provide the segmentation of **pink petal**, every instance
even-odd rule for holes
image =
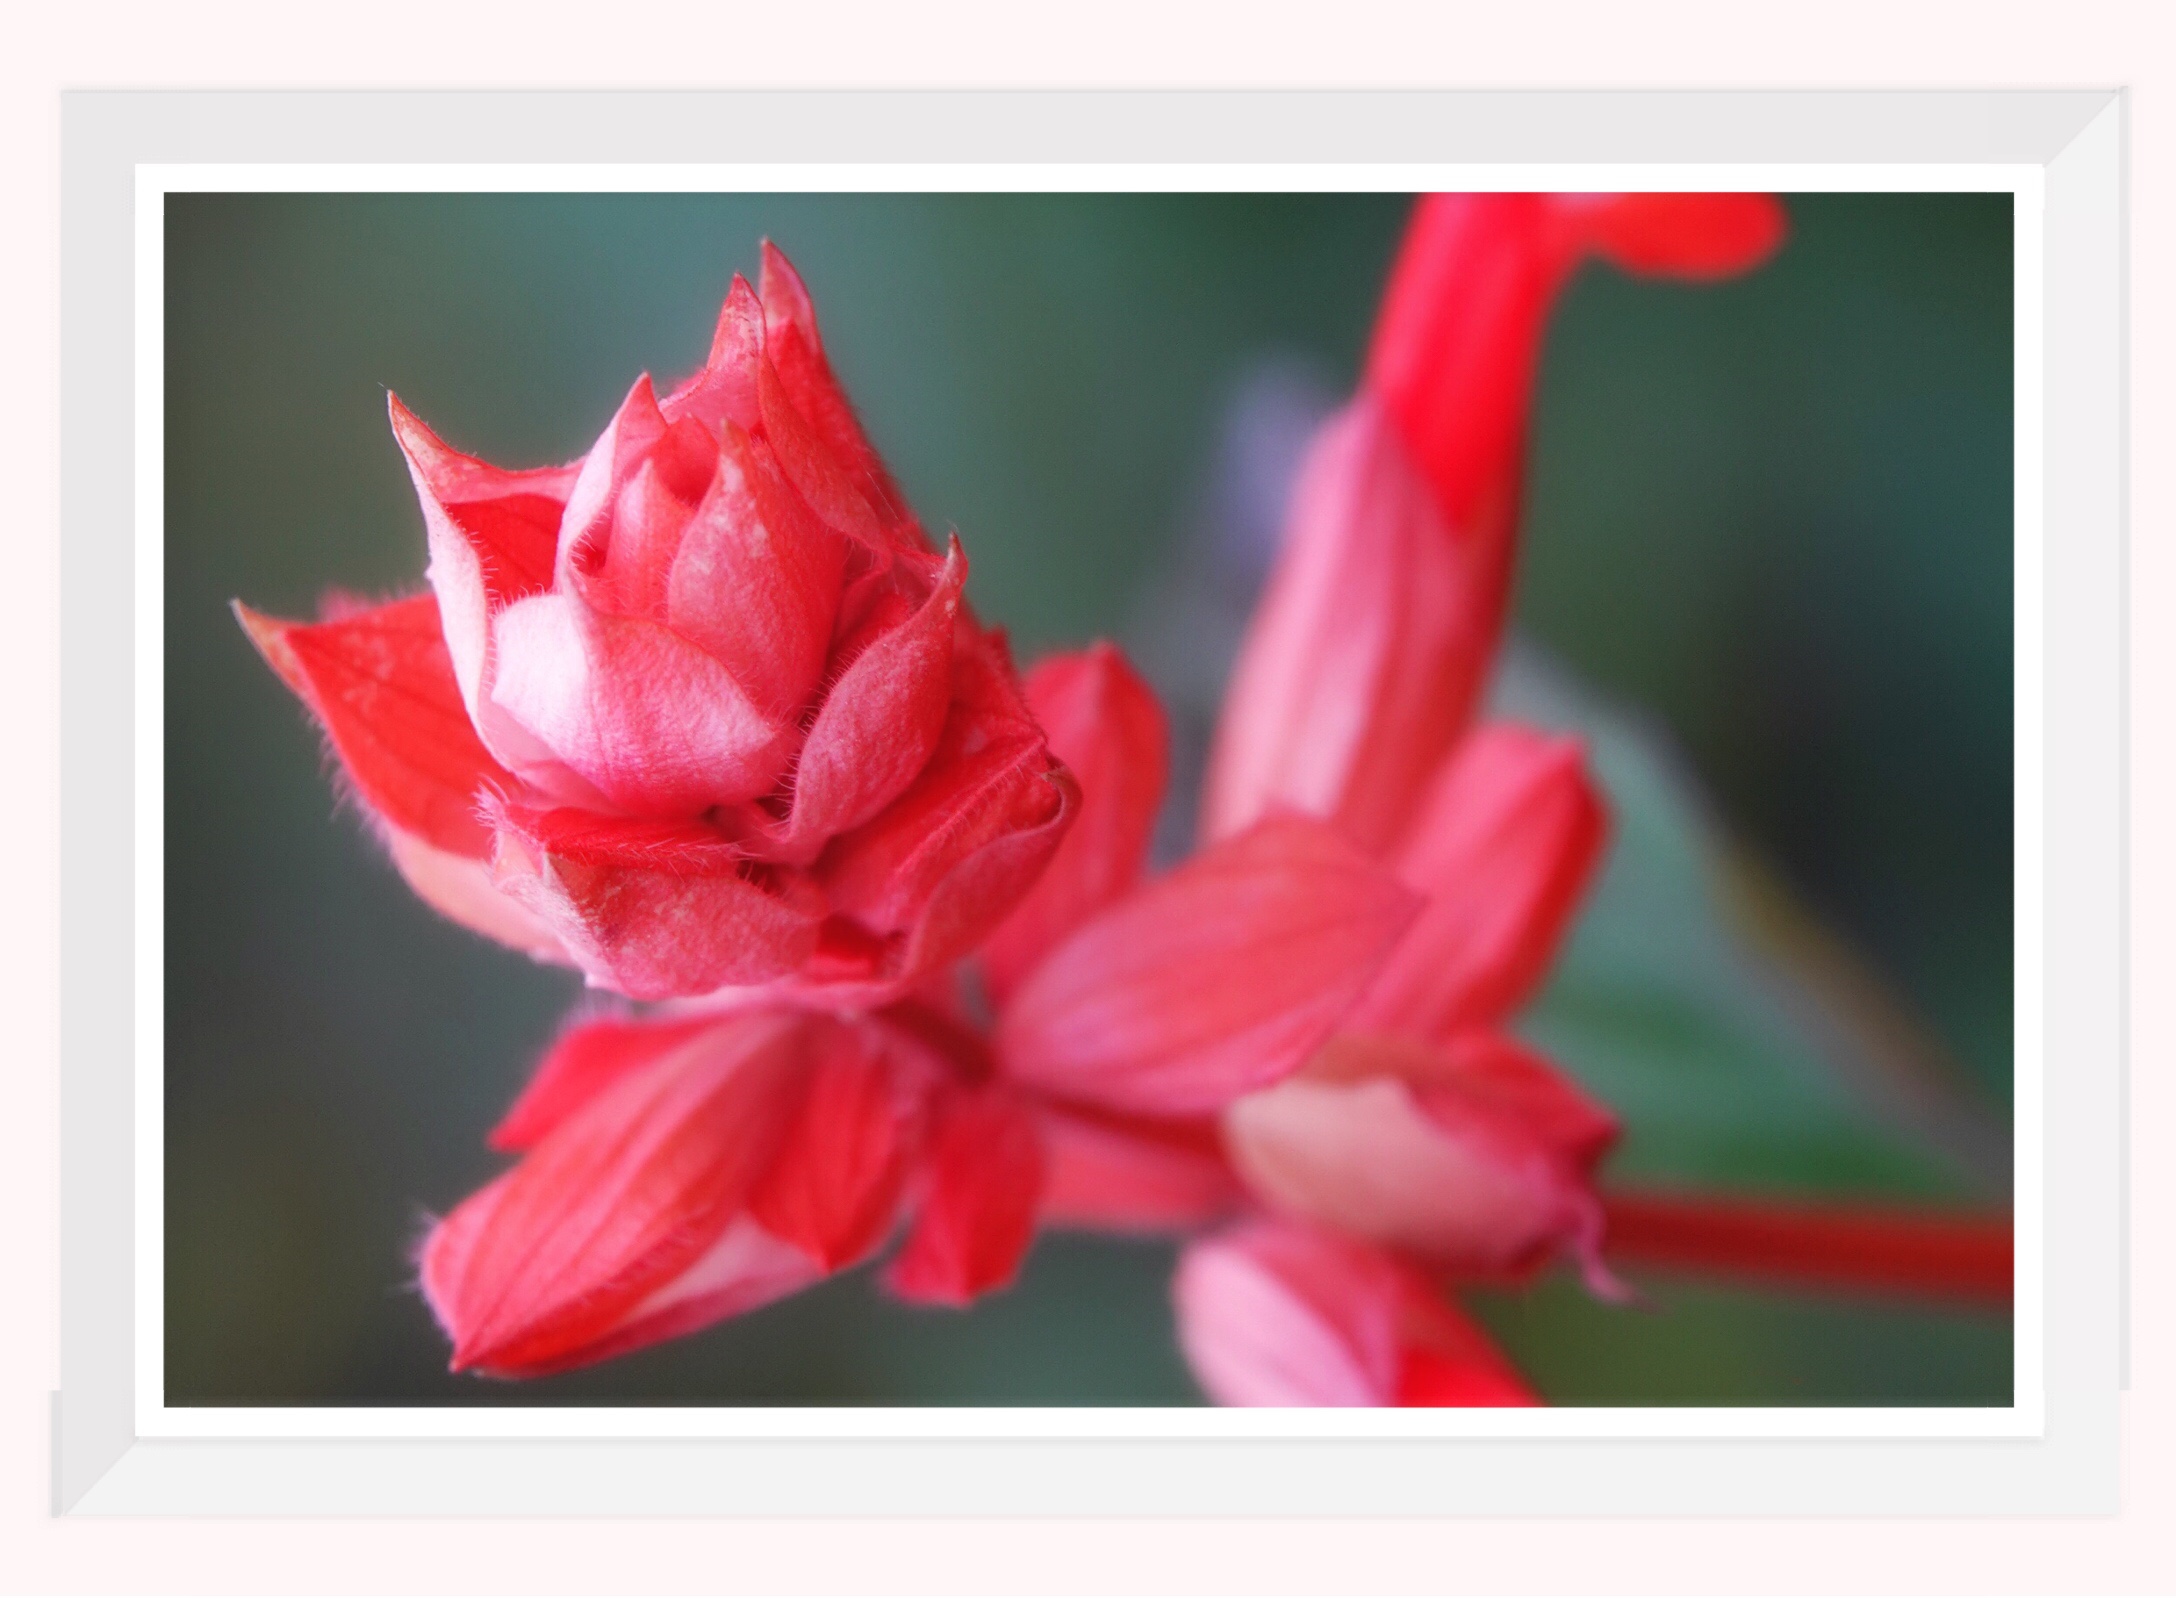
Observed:
[[[759,707],[723,663],[658,622],[597,612],[572,593],[531,596],[500,612],[494,620],[497,665],[492,700],[556,758],[627,814],[648,817],[684,817],[752,799],[770,789],[789,762],[798,730]]]
[[[712,346],[703,369],[671,393],[661,404],[661,412],[671,419],[693,418],[715,434],[729,421],[744,432],[753,432],[762,425],[756,378],[765,351],[764,312],[755,292],[741,275],[735,273],[715,327]]]
[[[1000,1018],[996,1039],[1004,1070],[1019,1081],[1070,1100],[1156,1116],[1207,1113],[1294,1070],[1330,1035],[1408,926],[1418,901],[1323,824],[1279,816],[1198,855],[1167,877],[1142,887],[1077,930],[1023,982]]]
[[[886,1273],[886,1286],[903,1299],[957,1307],[1011,1282],[1032,1238],[1046,1162],[1036,1121],[1024,1100],[1006,1085],[991,1083],[956,1092],[941,1103],[928,1158],[928,1180],[909,1239]]]
[[[928,1079],[889,1050],[877,1029],[833,1023],[821,1060],[815,1065],[781,1150],[749,1202],[749,1215],[771,1234],[799,1249],[829,1272],[858,1260],[879,1246],[898,1213],[905,1182],[920,1144]]]
[[[528,1150],[612,1084],[670,1054],[711,1029],[733,1027],[710,1015],[680,1019],[592,1018],[572,1024],[552,1044],[523,1091],[486,1139],[492,1149],[509,1153]]]
[[[1420,1275],[1391,1255],[1313,1228],[1261,1220],[1187,1247],[1173,1284],[1181,1344],[1196,1377],[1214,1402],[1230,1406],[1488,1406],[1537,1404],[1535,1396],[1482,1330],[1434,1292]]]
[[[1241,1196],[1213,1121],[1169,1122],[1046,1104],[1037,1111],[1050,1166],[1042,1200],[1042,1220],[1049,1225],[1125,1233],[1181,1233],[1221,1220],[1235,1209]]]
[[[394,434],[406,458],[424,515],[430,556],[429,580],[439,602],[442,629],[461,697],[484,744],[505,763],[508,753],[528,753],[517,730],[508,744],[499,740],[498,718],[487,702],[491,613],[517,599],[549,589],[563,511],[579,472],[573,467],[509,473],[452,450],[389,393],[388,404]]]
[[[1417,1043],[1346,1035],[1333,1042],[1307,1072],[1229,1106],[1224,1118],[1227,1149],[1252,1193],[1277,1211],[1426,1258],[1449,1271],[1495,1277],[1522,1274],[1563,1247],[1579,1257],[1597,1287],[1611,1284],[1599,1265],[1600,1212],[1587,1174],[1614,1134],[1614,1124],[1537,1058],[1512,1042],[1481,1036],[1447,1054]]]
[[[1365,849],[1385,851],[1406,825],[1431,774],[1469,719],[1491,661],[1500,625],[1502,560],[1495,544],[1449,522],[1381,406],[1365,394],[1324,427],[1312,448],[1294,496],[1283,554],[1241,650],[1225,700],[1205,788],[1203,829],[1209,838],[1227,837],[1280,805],[1337,822]]]
[[[685,418],[670,424],[621,483],[610,512],[574,550],[572,586],[592,607],[619,615],[668,621],[668,590],[684,537],[717,477],[720,465],[719,441],[694,420]]]
[[[269,664],[316,716],[361,798],[388,826],[451,854],[481,859],[488,850],[489,832],[477,815],[477,795],[487,787],[506,787],[513,782],[477,738],[462,702],[432,596],[426,594],[315,624],[285,623],[235,604],[235,615]]]
[[[623,490],[672,426],[659,407],[648,373],[639,377],[581,464],[560,525],[553,572],[555,587],[571,590],[602,569],[609,546],[612,520]]]
[[[1142,874],[1167,775],[1168,727],[1156,695],[1113,645],[1099,643],[1086,651],[1047,658],[1030,673],[1023,687],[1025,701],[1046,733],[1051,753],[1071,771],[1081,787],[1081,806],[1064,839],[1028,895],[982,948],[982,964],[992,999],[1001,1005],[1023,976],[1066,934],[1131,888]]]
[[[545,922],[497,886],[487,862],[441,850],[423,838],[388,827],[385,841],[394,864],[416,895],[438,913],[457,924],[540,961],[569,966],[577,965]]]
[[[869,821],[908,787],[929,761],[943,731],[951,698],[956,628],[968,568],[956,537],[930,590],[913,613],[875,637],[847,663],[823,701],[800,752],[794,773],[792,808],[780,850],[789,859],[809,860],[827,839]]]
[[[665,616],[673,630],[720,661],[758,706],[778,720],[795,719],[824,672],[846,558],[845,542],[816,519],[787,485],[768,447],[729,424],[715,482],[683,533],[669,577]]]
[[[1438,775],[1400,849],[1396,863],[1404,882],[1428,898],[1422,915],[1356,1010],[1351,1025],[1355,1031],[1440,1038],[1500,1022],[1528,999],[1545,976],[1601,861],[1607,826],[1605,809],[1576,740],[1550,737],[1516,725],[1494,723],[1469,734]]]
[[[510,805],[499,808],[493,869],[496,882],[549,927],[593,983],[640,1000],[702,996],[729,985],[758,984],[794,973],[813,955],[825,910],[821,895],[798,872],[749,861],[738,847],[699,824],[641,824],[566,808],[544,811]]]
[[[791,1091],[803,1069],[807,1022],[793,1013],[751,1014],[702,1035],[608,1088],[552,1131],[515,1168],[457,1207],[427,1240],[420,1260],[423,1291],[454,1343],[453,1368],[519,1376],[557,1370],[623,1347],[628,1325],[653,1318],[645,1304],[698,1263],[716,1245],[773,1155],[793,1105]]]
[[[1172,1284],[1180,1347],[1210,1400],[1225,1406],[1383,1406],[1394,1402],[1401,1369],[1402,1284],[1395,1265],[1374,1251],[1328,1234],[1283,1223],[1255,1222],[1187,1246]]]

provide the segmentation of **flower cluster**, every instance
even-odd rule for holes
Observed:
[[[1599,1294],[1615,1294],[1590,1175],[1616,1134],[1614,1119],[1507,1029],[1545,973],[1603,851],[1606,812],[1576,742],[1475,717],[1509,597],[1525,421],[1548,307],[1581,258],[1700,279],[1750,267],[1781,239],[1781,208],[1763,196],[1427,196],[1394,271],[1359,394],[1317,437],[1293,501],[1283,554],[1237,666],[1210,765],[1198,852],[1160,876],[1146,862],[1166,779],[1165,718],[1153,692],[1110,645],[1048,658],[1023,677],[964,600],[965,555],[927,540],[833,379],[802,282],[768,245],[760,292],[735,279],[703,370],[660,399],[644,377],[580,463],[508,472],[456,452],[392,402],[429,536],[430,592],[301,624],[240,612],[257,645],[316,716],[402,874],[444,915],[657,1009],[592,1015],[567,1029],[491,1139],[518,1161],[438,1223],[422,1249],[421,1283],[463,1369],[527,1376],[603,1359],[769,1302],[896,1245],[884,1282],[902,1297],[957,1305],[1009,1282],[1040,1224],[1189,1234],[1174,1287],[1181,1345],[1210,1396],[1231,1404],[1519,1404],[1532,1395],[1443,1287],[1522,1274],[1567,1253]]]

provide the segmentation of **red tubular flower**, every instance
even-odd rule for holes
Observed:
[[[1242,648],[1210,757],[1203,831],[1225,839],[1280,806],[1330,821],[1424,898],[1424,909],[1338,1031],[1299,1073],[1228,1103],[1221,1118],[1226,1150],[1255,1203],[1350,1248],[1474,1279],[1524,1273],[1569,1252],[1597,1294],[1623,1293],[1600,1259],[1604,1215],[1592,1175],[1617,1126],[1570,1081],[1503,1031],[1543,976],[1600,861],[1607,815],[1576,743],[1507,724],[1472,727],[1506,614],[1527,417],[1546,319],[1559,291],[1585,254],[1633,271],[1711,279],[1761,261],[1781,241],[1783,213],[1772,197],[1432,195],[1417,205],[1380,312],[1361,394],[1318,435],[1293,497],[1285,548]],[[1211,1394],[1255,1395],[1283,1358],[1260,1345],[1275,1338],[1315,1352],[1296,1365],[1327,1373],[1323,1350],[1378,1352],[1339,1381],[1346,1393],[1391,1396],[1380,1340],[1372,1348],[1349,1318],[1269,1317],[1248,1337],[1259,1385],[1230,1375],[1238,1338],[1213,1338],[1198,1281],[1180,1304],[1197,1332],[1185,1342]],[[1323,1297],[1288,1294],[1295,1272],[1267,1272],[1264,1250],[1207,1259],[1185,1271],[1282,1286],[1283,1305],[1318,1309]]]
[[[1527,418],[1546,317],[1573,268],[1590,252],[1637,272],[1712,279],[1756,265],[1782,240],[1783,214],[1773,197],[1740,195],[1492,195],[1427,195],[1417,205],[1380,311],[1360,397],[1318,438],[1290,512],[1284,549],[1229,686],[1204,793],[1204,834],[1222,838],[1281,803],[1341,823],[1368,849],[1387,850],[1407,823],[1432,771],[1469,723],[1498,644],[1507,604]]]
[[[981,629],[964,605],[965,555],[931,550],[830,374],[806,291],[782,256],[766,245],[761,296],[736,277],[705,368],[661,400],[643,377],[583,462],[566,468],[510,473],[451,450],[397,401],[390,409],[425,514],[433,595],[299,625],[241,614],[257,644],[317,716],[410,883],[441,912],[523,950],[579,965],[593,982],[637,998],[683,997],[778,980],[877,1005],[969,950],[1027,890],[1064,835],[1075,792],[1022,699],[1001,640]]]
[[[1290,1224],[1253,1222],[1187,1246],[1172,1285],[1181,1347],[1212,1401],[1231,1406],[1535,1405],[1534,1394],[1481,1330],[1392,1256],[1335,1234]]]

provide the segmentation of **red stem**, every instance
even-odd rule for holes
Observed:
[[[1605,1197],[1608,1253],[1624,1261],[1807,1288],[2009,1306],[2013,1289],[2013,1227],[2009,1216],[1839,1205],[1786,1204],[1727,1196],[1619,1192]]]

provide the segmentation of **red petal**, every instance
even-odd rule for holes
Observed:
[[[1066,934],[1131,888],[1141,875],[1167,776],[1168,727],[1156,695],[1113,645],[1099,643],[1086,651],[1047,658],[1029,674],[1023,688],[1026,703],[1046,733],[1051,753],[1071,771],[1081,788],[1081,806],[1064,839],[1028,895],[983,947],[982,960],[992,999],[1000,1004],[1029,970]]]
[[[1002,646],[961,619],[949,714],[935,750],[914,785],[867,825],[838,839],[817,866],[841,925],[857,931],[862,977],[878,984],[872,1003],[967,954],[1011,910],[1045,866],[1070,825],[1079,793],[1069,774],[1054,764],[1018,696]]]
[[[1455,528],[1502,543],[1506,573],[1527,419],[1544,326],[1554,299],[1584,249],[1597,249],[1628,270],[1710,278],[1753,267],[1781,240],[1781,206],[1762,196],[1547,196],[1527,194],[1432,194],[1417,203],[1383,299],[1369,356],[1367,385],[1387,402]]]
[[[1045,1105],[1038,1110],[1050,1167],[1041,1209],[1045,1224],[1128,1233],[1188,1232],[1219,1220],[1234,1210],[1241,1196],[1213,1121],[1175,1122]]]
[[[1023,1098],[1002,1083],[990,1083],[959,1091],[941,1104],[928,1158],[928,1184],[906,1245],[887,1271],[886,1284],[895,1294],[913,1301],[958,1306],[1010,1283],[1032,1238],[1045,1170],[1045,1156],[1035,1120]]]
[[[701,1260],[720,1239],[776,1149],[805,1060],[806,1020],[792,1013],[738,1016],[620,1080],[551,1132],[517,1167],[460,1205],[428,1238],[420,1261],[424,1294],[454,1342],[452,1367],[509,1375],[542,1373],[588,1361],[643,1311],[644,1303]]]
[[[1395,1404],[1404,1407],[1532,1406],[1541,1401],[1481,1327],[1454,1305],[1433,1291],[1416,1273],[1405,1274],[1401,1310],[1401,1363]]]
[[[661,411],[670,418],[694,418],[715,434],[728,422],[745,432],[754,432],[762,425],[757,376],[765,354],[764,312],[755,292],[741,275],[735,273],[715,327],[712,345],[703,369],[673,391],[661,404]]]
[[[426,594],[316,624],[285,623],[235,604],[236,617],[272,667],[318,718],[362,800],[391,827],[453,854],[480,859],[488,849],[489,831],[477,816],[477,795],[487,787],[508,787],[513,779],[485,750],[468,720],[439,625],[438,602]]]
[[[1396,418],[1417,464],[1435,488],[1442,512],[1461,536],[1497,548],[1500,557],[1490,568],[1506,584],[1524,438],[1545,318],[1575,258],[1570,232],[1546,196],[1499,194],[1427,194],[1417,203],[1381,303],[1365,381]]]
[[[550,927],[592,982],[639,1000],[705,995],[725,986],[764,983],[796,971],[813,954],[825,910],[821,895],[794,870],[750,862],[736,846],[700,824],[638,824],[569,808],[541,811],[511,805],[499,808],[494,873],[499,884]]]
[[[767,446],[728,424],[715,484],[683,534],[669,579],[666,618],[673,630],[722,662],[758,705],[778,718],[796,717],[823,673],[836,616],[847,551],[844,541],[814,517],[786,483]]]
[[[951,697],[955,632],[968,568],[956,537],[933,587],[913,615],[873,640],[851,660],[825,697],[803,745],[795,771],[793,804],[782,848],[789,856],[809,860],[828,838],[866,823],[907,788],[930,760],[944,728]]]
[[[927,1079],[889,1051],[873,1028],[834,1025],[780,1152],[749,1202],[750,1215],[771,1234],[799,1248],[828,1272],[851,1263],[875,1249],[894,1221],[911,1160],[918,1149]]]
[[[1290,817],[1269,819],[1128,896],[1081,927],[1026,979],[1000,1018],[996,1041],[1007,1074],[1064,1098],[1154,1115],[1203,1114],[1293,1071],[1330,1035],[1419,908],[1416,899],[1324,825]]]
[[[1315,1230],[1284,1223],[1254,1222],[1186,1247],[1172,1285],[1180,1345],[1197,1379],[1214,1403],[1227,1406],[1376,1406],[1392,1404],[1401,1369],[1402,1279],[1391,1259],[1364,1246]]]
[[[1543,979],[1600,863],[1607,825],[1605,808],[1575,740],[1549,737],[1514,724],[1479,728],[1460,745],[1434,782],[1397,855],[1404,882],[1427,897],[1427,907],[1353,1015],[1356,1031],[1438,1038],[1498,1023],[1524,1003]]]
[[[1782,202],[1770,194],[1653,193],[1593,197],[1601,203],[1582,212],[1583,231],[1589,247],[1626,272],[1703,280],[1728,278],[1760,265],[1779,249],[1789,228]]]
[[[1449,522],[1381,406],[1365,394],[1319,432],[1294,495],[1283,554],[1243,645],[1224,704],[1204,794],[1204,833],[1223,838],[1281,806],[1335,821],[1369,851],[1387,851],[1409,820],[1431,775],[1469,719],[1496,646],[1507,557],[1493,543]]]
[[[799,276],[782,252],[766,239],[762,246],[761,297],[767,332],[767,350],[784,393],[793,408],[845,468],[856,488],[899,542],[919,547],[923,540],[901,493],[864,433],[825,356],[811,297]]]
[[[526,1151],[609,1086],[721,1024],[716,1016],[674,1020],[594,1019],[573,1024],[552,1044],[519,1097],[486,1139],[492,1149],[508,1153]]]
[[[441,624],[462,698],[487,746],[504,761],[509,753],[494,743],[493,719],[485,712],[490,615],[509,602],[550,588],[565,506],[576,485],[579,466],[510,473],[452,450],[389,393],[388,402],[393,430],[407,461],[425,518],[430,557],[429,580],[441,606]]]

